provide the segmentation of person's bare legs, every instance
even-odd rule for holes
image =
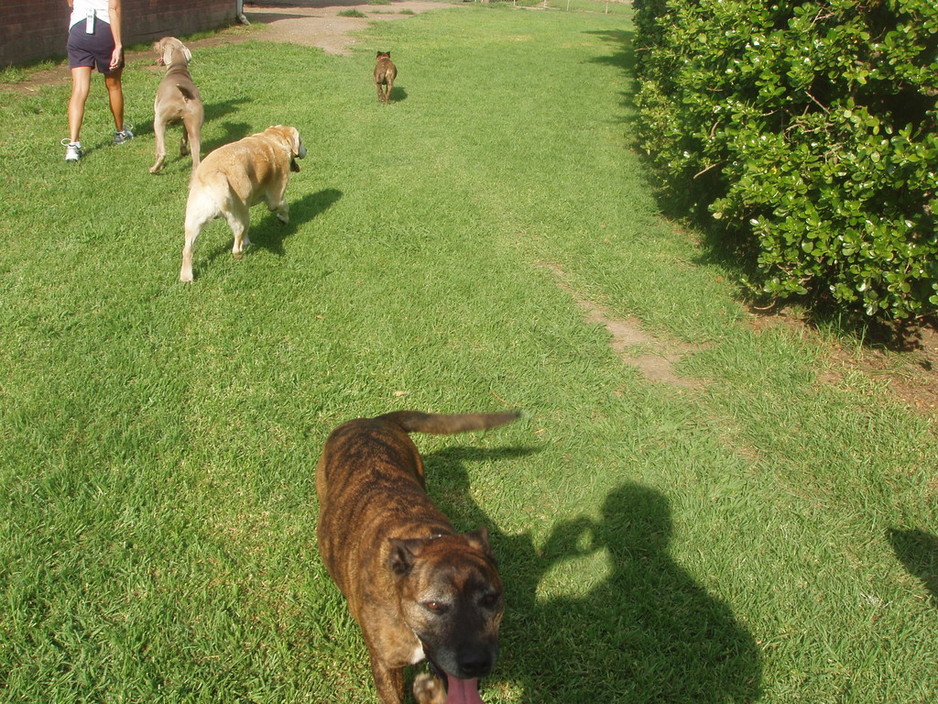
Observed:
[[[114,120],[116,132],[121,132],[124,128],[124,101],[121,78],[122,76],[122,67],[104,76],[105,84],[108,92],[109,104]]]
[[[82,124],[86,101],[89,94],[92,71],[92,67],[76,67],[71,70],[72,76],[72,91],[69,102],[68,111],[70,142],[74,143],[79,141],[80,132]]]

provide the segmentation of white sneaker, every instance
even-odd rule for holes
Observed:
[[[66,138],[61,141],[62,145],[66,147],[65,162],[76,162],[80,160],[83,154],[82,148],[80,142],[71,142]]]

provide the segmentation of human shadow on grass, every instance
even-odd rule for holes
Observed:
[[[705,591],[667,552],[673,526],[668,499],[658,490],[628,482],[607,495],[599,523],[586,516],[557,524],[539,554],[541,578],[553,564],[567,558],[604,550],[609,560],[609,575],[582,596],[558,596],[539,601],[531,591],[523,608],[533,615],[520,643],[526,663],[551,663],[549,672],[515,674],[525,682],[526,702],[638,702],[662,701],[692,704],[757,701],[761,693],[761,662],[754,640],[725,603]]]
[[[290,205],[289,216],[289,223],[282,223],[274,213],[268,211],[264,205],[258,204],[252,211],[251,223],[248,229],[248,237],[252,246],[245,251],[249,257],[251,249],[263,248],[278,256],[285,256],[284,240],[296,233],[299,227],[327,210],[343,196],[342,192],[336,189],[324,189],[314,193],[308,194],[296,201],[289,201],[289,193],[287,199]],[[219,245],[204,256],[199,266],[204,267],[219,257],[230,254],[231,250],[230,230],[221,218],[229,237],[224,245]]]
[[[910,573],[922,581],[930,594],[932,606],[938,607],[938,537],[921,530],[907,530],[892,528],[887,531],[887,537],[899,559]]]
[[[701,587],[667,553],[672,530],[669,502],[659,491],[634,483],[624,484],[607,495],[600,522],[585,516],[557,524],[540,550],[529,534],[507,535],[498,530],[469,496],[467,475],[462,462],[479,458],[479,452],[458,448],[435,453],[426,458],[428,483],[441,508],[449,514],[459,530],[486,524],[505,585],[506,612],[501,632],[501,655],[496,670],[483,687],[496,686],[500,682],[522,687],[524,703],[590,704],[636,704],[657,701],[691,704],[707,704],[755,702],[761,695],[761,660],[754,640],[725,603]],[[550,569],[563,561],[592,554],[604,550],[610,563],[609,575],[581,595],[538,598],[536,591]]]

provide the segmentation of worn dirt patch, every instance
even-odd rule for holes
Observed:
[[[770,315],[754,315],[749,323],[756,332],[782,326],[800,335],[808,336],[824,352],[825,366],[817,379],[820,384],[846,384],[851,373],[859,373],[876,382],[884,382],[892,397],[920,413],[938,420],[938,329],[934,326],[924,326],[905,339],[901,349],[871,344],[849,346],[843,342],[826,340],[807,320],[784,311]],[[638,319],[617,317],[570,286],[568,276],[555,264],[540,264],[553,274],[558,284],[583,309],[585,322],[602,324],[610,336],[610,345],[625,363],[635,368],[648,380],[686,389],[701,389],[707,382],[678,374],[674,366],[685,356],[701,350],[706,347],[658,337],[646,332]]]
[[[423,0],[392,0],[387,4],[367,4],[351,0],[296,0],[287,6],[271,3],[253,3],[245,5],[245,13],[251,23],[262,23],[266,25],[265,30],[257,38],[323,48],[328,53],[348,55],[352,53],[349,47],[357,42],[350,34],[364,28],[373,21],[388,21],[403,18],[431,10],[461,5]],[[339,13],[357,11],[367,16],[362,18],[343,16]]]
[[[675,371],[675,366],[684,356],[703,349],[703,347],[655,336],[644,330],[636,317],[623,318],[614,316],[601,306],[574,290],[568,283],[568,278],[561,268],[552,264],[540,265],[555,276],[558,286],[568,293],[583,311],[585,322],[602,324],[611,337],[610,344],[623,362],[637,369],[647,380],[687,389],[699,389],[705,384],[701,380],[681,375]]]

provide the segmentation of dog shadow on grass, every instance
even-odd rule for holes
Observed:
[[[223,130],[222,134],[202,144],[202,156],[203,158],[216,149],[227,144],[234,142],[257,132],[257,130],[247,123],[225,120],[219,124]]]
[[[204,125],[215,124],[224,116],[237,110],[239,105],[252,101],[247,98],[237,98],[229,100],[204,104]],[[246,123],[233,123],[226,120],[223,124],[225,128],[225,134],[209,143],[202,143],[203,156],[209,151],[230,141],[234,141],[249,134],[250,126]],[[150,115],[147,121],[134,124],[133,131],[137,137],[144,135],[153,134],[154,117]],[[181,135],[184,129],[181,123],[175,123],[167,126],[167,147],[171,144],[172,139]],[[173,150],[169,149],[169,155]]]
[[[909,573],[921,580],[931,596],[931,602],[933,606],[938,607],[938,537],[922,530],[905,530],[893,528],[887,531],[887,537],[897,556]]]
[[[253,209],[251,223],[248,229],[248,236],[252,246],[246,250],[246,256],[250,256],[252,249],[264,249],[280,257],[285,256],[284,241],[296,233],[299,228],[327,210],[343,196],[342,192],[336,189],[325,189],[306,195],[296,201],[290,201],[288,193],[287,199],[290,205],[289,216],[289,223],[284,224],[277,219],[276,215],[270,212],[262,204]],[[231,233],[222,218],[221,222],[229,236],[224,244],[217,246],[202,258],[199,267],[205,267],[219,257],[231,255]]]
[[[497,453],[454,448],[426,456],[431,493],[440,484],[438,502],[451,515],[458,530],[487,525],[505,586],[506,610],[501,632],[501,654],[498,667],[482,688],[498,687],[500,683],[523,688],[523,703],[589,704],[644,704],[652,701],[693,704],[756,702],[761,693],[761,661],[755,642],[724,602],[708,593],[667,553],[672,527],[669,501],[660,491],[634,483],[625,483],[608,494],[599,521],[585,516],[556,524],[543,546],[537,547],[529,534],[507,535],[497,530],[468,495],[468,475],[462,463]],[[609,562],[607,576],[575,596],[540,596],[537,591],[551,569],[566,560],[593,555],[602,550]]]
[[[259,222],[258,227],[251,235],[252,244],[256,247],[265,249],[279,256],[285,256],[285,251],[283,245],[284,240],[296,233],[297,229],[333,206],[342,196],[342,192],[336,189],[324,189],[314,193],[308,194],[296,201],[290,203],[290,221],[286,224],[281,223],[273,214]]]

